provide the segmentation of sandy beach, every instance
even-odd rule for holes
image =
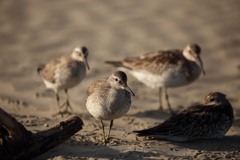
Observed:
[[[66,118],[52,116],[58,109],[55,100],[55,93],[51,90],[47,90],[41,78],[37,73],[37,67],[42,64],[46,64],[49,60],[71,52],[77,45],[85,45],[89,50],[89,56],[88,60],[90,67],[84,80],[77,86],[69,90],[69,96],[73,109],[72,114],[79,116],[84,122],[83,128],[67,141],[34,159],[41,160],[115,159],[240,159],[240,28],[240,1],[235,0],[227,1],[194,1],[186,0],[182,1],[174,0],[163,1],[153,0],[148,1],[140,0],[105,1],[89,0],[53,1],[9,0],[0,2],[0,46],[1,50],[0,57],[0,107],[12,115],[28,129],[34,133],[38,131],[45,130]],[[234,110],[234,123],[223,139],[219,140],[203,140],[180,143],[160,140],[151,140],[147,138],[137,138],[132,131],[149,128],[159,124],[171,116],[164,102],[164,112],[157,112],[158,104],[158,92],[137,81],[134,77],[127,73],[128,77],[128,85],[136,95],[132,100],[132,105],[129,112],[124,116],[114,121],[111,136],[111,142],[106,145],[101,144],[102,133],[100,121],[91,116],[85,107],[86,92],[91,83],[101,78],[106,78],[115,71],[113,67],[103,62],[107,60],[118,60],[131,56],[138,56],[150,51],[172,49],[182,49],[188,44],[193,42],[199,44],[202,49],[201,57],[203,62],[206,75],[200,75],[199,79],[189,85],[177,88],[169,88],[170,101],[175,112],[192,104],[202,103],[206,94],[217,91],[225,94],[232,105]],[[62,90],[59,95],[62,103],[65,97]],[[108,130],[109,123],[105,122]]]

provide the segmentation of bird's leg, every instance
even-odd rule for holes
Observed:
[[[165,88],[165,96],[168,107],[172,115],[174,113],[169,102],[169,97],[167,92],[167,88]]]
[[[111,120],[110,123],[109,132],[107,138],[106,136],[106,141],[109,142],[111,129],[113,125],[113,120]]]
[[[162,111],[163,110],[162,103],[162,88],[160,86],[158,91],[159,93],[159,109],[157,110]]]
[[[69,107],[72,111],[72,108],[69,102],[67,91],[69,90],[65,89],[65,95],[66,99],[65,97],[65,102],[63,103],[61,107],[62,107],[66,106],[66,108],[64,112],[68,113],[68,111],[67,111]]]
[[[62,118],[63,116],[63,114],[60,109],[60,106],[58,93],[55,94],[55,95],[58,107],[59,110],[58,113],[57,113],[52,116],[55,116],[61,114]]]
[[[105,136],[104,125],[102,120],[100,120],[102,125],[103,137],[103,141],[102,139],[103,144],[107,144],[107,142]]]

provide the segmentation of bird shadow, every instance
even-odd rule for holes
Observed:
[[[132,116],[142,118],[152,118],[161,120],[165,120],[171,116],[171,113],[163,111],[155,110],[146,110],[148,111],[140,112],[142,111],[132,114],[128,114],[128,116]]]
[[[236,151],[240,150],[240,136],[226,136],[222,139],[218,139],[206,140],[199,140],[184,142],[168,142],[171,144],[185,148],[197,150],[215,151]]]

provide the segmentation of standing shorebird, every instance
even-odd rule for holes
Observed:
[[[92,116],[93,116],[101,121],[103,133],[103,143],[105,144],[109,142],[110,132],[113,124],[113,120],[121,117],[127,113],[130,108],[131,104],[131,98],[130,93],[132,96],[136,96],[134,94],[128,86],[127,83],[127,76],[124,72],[120,71],[118,71],[114,73],[108,78],[98,80],[91,84],[87,92],[86,107]],[[103,120],[105,120],[110,121],[110,125],[108,135],[107,137],[105,136]]]
[[[198,78],[202,69],[202,71],[205,76],[205,71],[204,71],[202,62],[200,56],[201,48],[196,44],[188,44],[184,50],[170,50],[162,51],[150,52],[139,57],[132,57],[126,58],[121,61],[107,61],[105,62],[113,65],[120,70],[126,71],[130,72],[133,76],[146,85],[152,88],[159,88],[159,110],[163,110],[162,105],[162,89],[166,90],[165,91],[165,97],[169,110],[173,113],[171,106],[168,99],[167,88],[172,87],[176,87],[186,85],[192,82]],[[199,61],[199,65],[195,62]]]
[[[173,141],[188,141],[198,139],[219,139],[223,138],[226,133],[232,125],[234,116],[233,114],[233,110],[231,105],[224,94],[217,92],[213,92],[206,95],[204,100],[204,104],[192,106],[178,112],[174,115],[161,124],[155,127],[146,130],[134,131],[134,132],[138,133],[138,136],[145,136],[168,140]]]
[[[69,88],[71,88],[75,86],[81,82],[85,76],[86,74],[86,65],[89,70],[89,66],[87,61],[88,53],[88,49],[85,47],[76,47],[71,54],[64,55],[58,58],[54,59],[53,59],[43,67],[38,68],[38,72],[39,74],[42,78],[47,88],[54,90],[56,95],[56,99],[59,110],[58,114],[68,113],[67,109],[69,108],[72,109],[70,104],[69,101],[67,92]],[[66,99],[62,106],[60,106],[58,92],[64,89],[65,91]],[[66,108],[64,112],[60,111],[60,108],[65,106]]]

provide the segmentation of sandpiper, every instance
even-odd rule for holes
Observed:
[[[139,136],[156,137],[155,138],[173,141],[188,141],[198,139],[219,139],[223,138],[226,133],[232,125],[234,116],[233,114],[233,110],[231,105],[224,94],[217,92],[213,92],[205,96],[204,103],[202,104],[189,107],[178,112],[174,115],[161,124],[155,127],[146,130],[134,131]]]
[[[106,63],[109,63],[115,66],[118,70],[126,71],[130,73],[141,82],[148,86],[152,88],[159,88],[159,110],[163,110],[162,105],[162,100],[161,96],[162,90],[163,88],[165,92],[165,96],[169,110],[173,113],[168,99],[167,88],[172,87],[176,87],[186,85],[192,82],[198,78],[202,70],[203,74],[205,74],[203,67],[202,61],[200,57],[201,48],[196,44],[188,44],[184,50],[170,50],[150,52],[138,57],[132,57],[126,58],[120,61],[106,61]],[[196,62],[198,61],[199,65]]]
[[[86,107],[92,116],[93,116],[101,121],[103,134],[103,143],[105,144],[109,142],[110,132],[113,124],[113,120],[121,117],[127,113],[130,108],[131,104],[131,96],[129,95],[135,96],[134,94],[128,86],[127,83],[127,76],[124,72],[120,71],[118,71],[114,73],[108,78],[98,80],[91,84],[87,92]],[[105,134],[103,120],[105,120],[110,121],[110,125],[108,135],[106,138]]]
[[[55,59],[53,59],[44,66],[37,69],[39,74],[42,78],[47,88],[54,90],[54,91],[56,95],[56,99],[59,110],[58,114],[68,113],[67,109],[69,108],[72,109],[70,104],[69,101],[67,92],[69,88],[71,88],[75,86],[81,82],[85,76],[86,74],[86,65],[89,70],[89,67],[87,59],[89,53],[87,48],[83,46],[79,47],[81,46],[75,48],[71,54],[67,54]],[[58,92],[61,90],[65,90],[66,99],[64,103],[60,107]],[[66,107],[65,111],[62,112],[60,108],[65,106]]]

